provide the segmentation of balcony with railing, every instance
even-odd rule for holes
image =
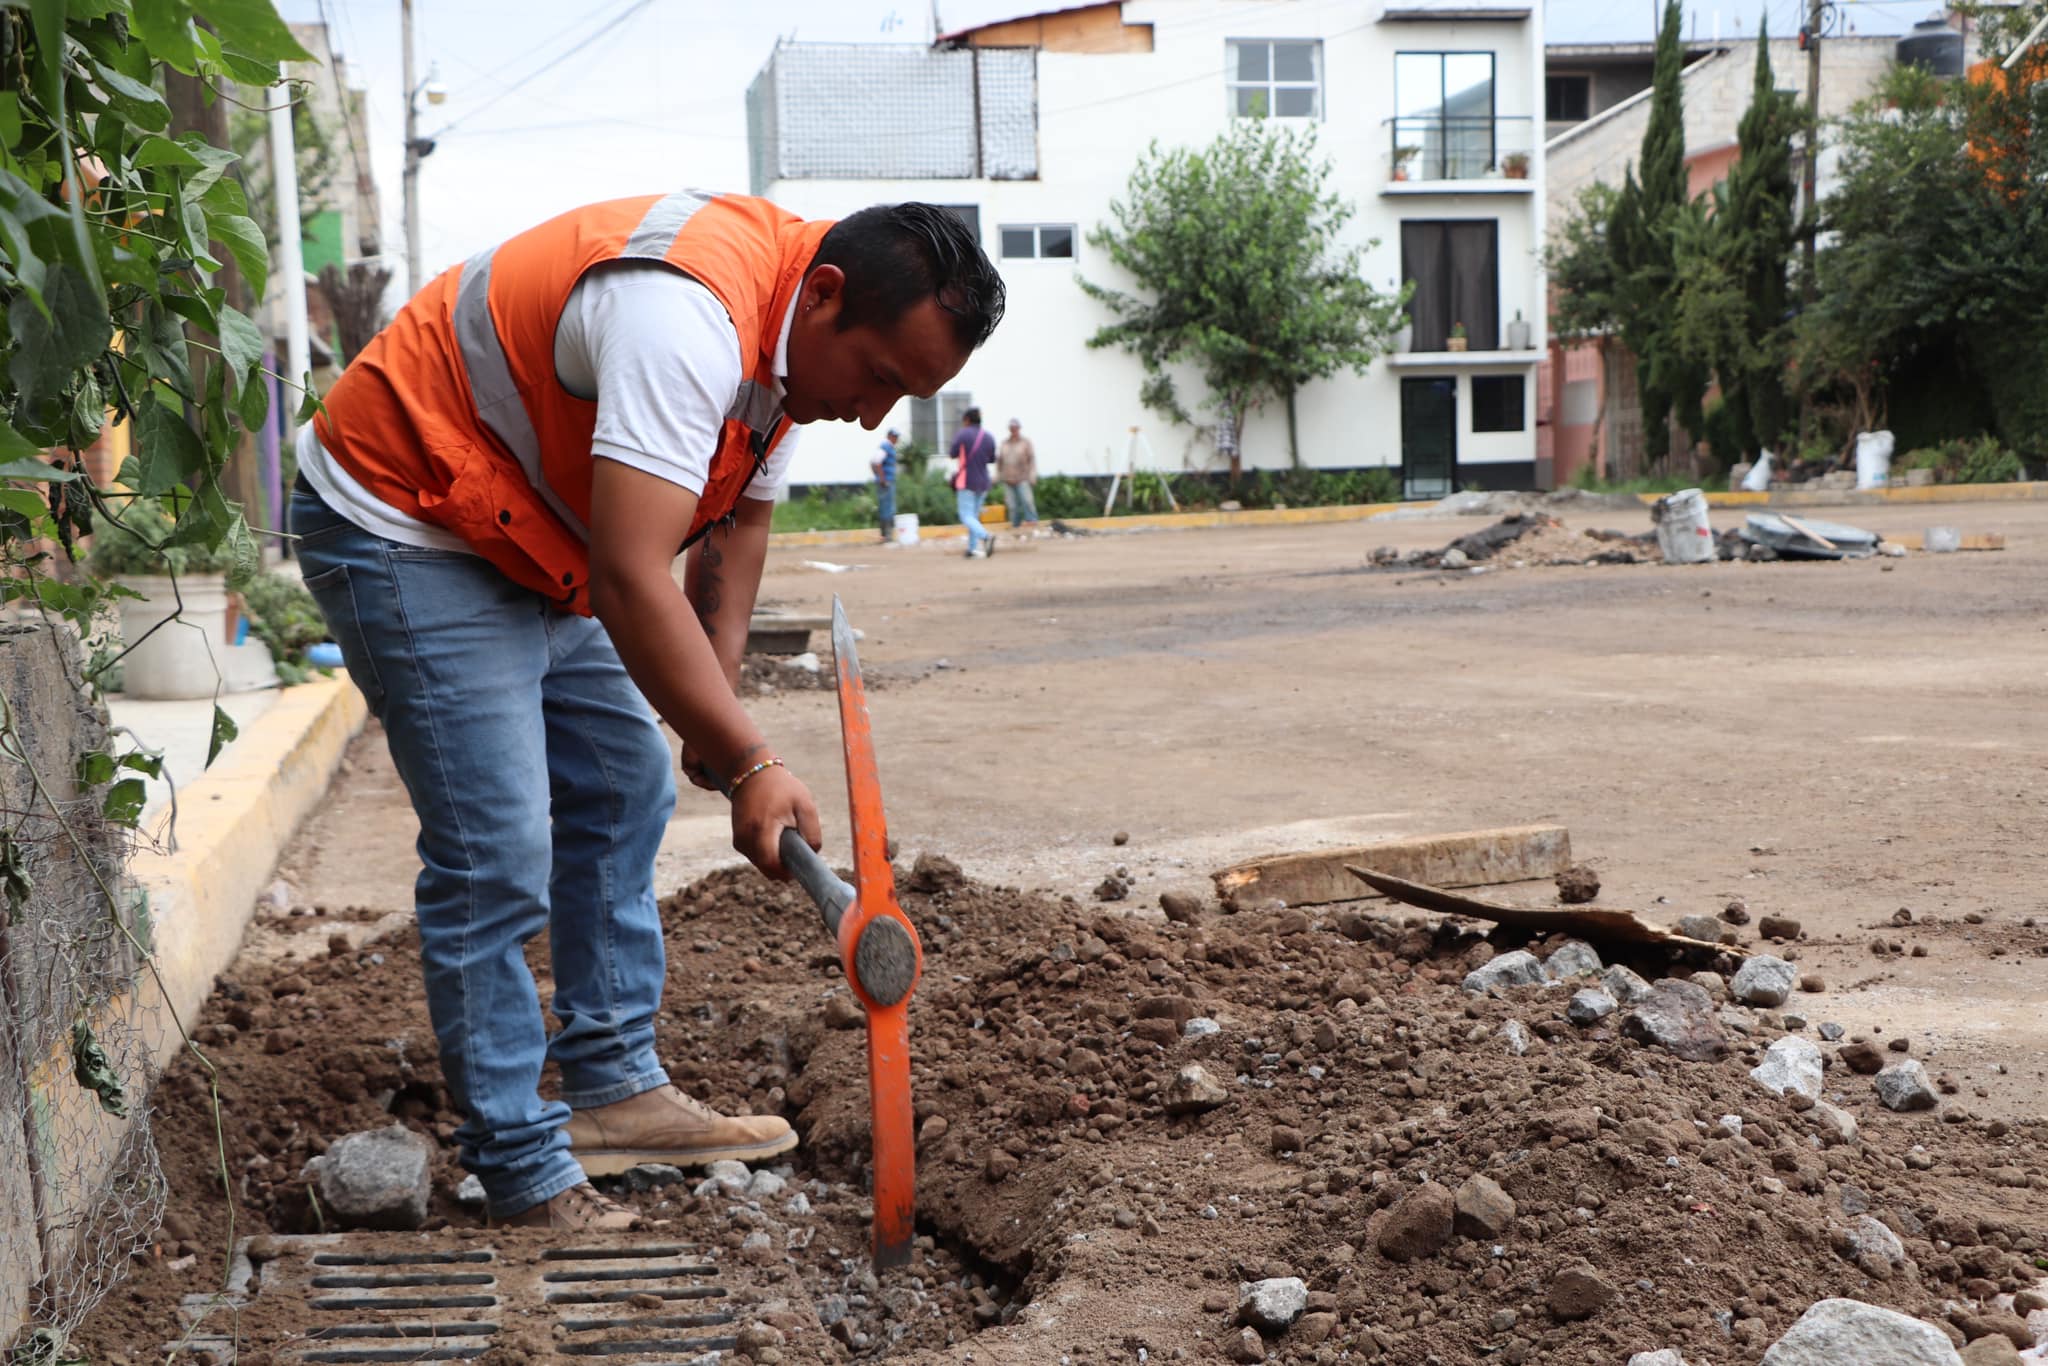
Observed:
[[[1382,193],[1533,193],[1531,177],[1538,127],[1529,116],[1430,115],[1387,119],[1389,175]]]

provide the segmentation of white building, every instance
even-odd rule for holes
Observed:
[[[1109,316],[1078,287],[1075,277],[1125,284],[1087,240],[1149,145],[1205,146],[1235,117],[1264,115],[1313,124],[1334,170],[1331,186],[1357,209],[1348,236],[1373,244],[1363,258],[1367,280],[1384,291],[1415,279],[1410,347],[1359,376],[1347,373],[1304,389],[1296,402],[1303,461],[1318,468],[1390,467],[1413,496],[1435,496],[1458,482],[1499,490],[1548,483],[1536,457],[1534,370],[1544,351],[1543,43],[1540,7],[1523,0],[1127,0],[1069,8],[947,35],[934,45],[782,43],[748,91],[753,189],[808,217],[840,216],[868,204],[916,199],[957,207],[1001,266],[1010,292],[1008,317],[944,395],[903,404],[889,423],[927,442],[949,436],[961,408],[978,404],[993,428],[1020,417],[1047,473],[1104,474],[1123,468],[1136,424],[1164,469],[1222,469],[1211,431],[1172,426],[1138,401],[1143,369],[1133,356],[1084,344]],[[807,432],[795,479],[805,484],[861,481],[876,438],[854,427],[823,423]],[[1248,417],[1241,440],[1247,467],[1287,466],[1286,414],[1275,407]],[[1465,324],[1469,350],[1452,354],[1445,339],[1453,323]],[[1190,408],[1203,392],[1191,373],[1178,380]]]

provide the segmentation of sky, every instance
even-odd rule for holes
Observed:
[[[745,91],[779,39],[922,42],[931,36],[932,5],[914,0],[416,0],[416,47],[421,79],[436,68],[446,102],[421,107],[421,130],[439,144],[421,170],[422,258],[428,276],[561,211],[595,200],[681,188],[747,189]],[[350,150],[368,160],[382,196],[386,249],[402,261],[401,171],[404,106],[398,0],[277,0],[290,21],[327,22],[354,84],[369,91],[369,147]],[[1547,0],[1548,41],[1645,41],[1652,37],[1658,0]],[[1753,32],[1758,14],[1768,6],[1773,33],[1791,33],[1804,0],[1685,0],[1692,34]],[[1848,0],[1845,20],[1861,33],[1901,32],[1935,7],[1915,0]],[[937,7],[945,31],[1062,6],[1055,0],[941,0]],[[1352,14],[1376,0],[1243,0],[1248,22],[1273,6],[1319,5]]]

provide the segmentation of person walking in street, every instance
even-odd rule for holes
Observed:
[[[887,543],[894,541],[895,493],[899,459],[896,443],[899,438],[899,430],[892,428],[885,433],[885,438],[878,446],[879,453],[870,466],[876,481],[878,513],[882,542]]]
[[[641,1164],[765,1159],[797,1142],[783,1118],[720,1114],[673,1086],[654,1049],[666,967],[653,867],[677,792],[657,714],[681,737],[684,773],[729,800],[733,846],[771,879],[787,876],[776,849],[785,828],[821,844],[817,804],[744,710],[735,692],[777,495],[796,444],[793,424],[855,420],[872,432],[901,398],[940,390],[1001,320],[1004,286],[978,245],[949,209],[914,203],[869,208],[840,221],[804,221],[758,198],[682,193],[591,204],[522,233],[431,280],[346,370],[301,438],[289,516],[308,586],[383,732],[420,823],[416,910],[428,1005],[446,1081],[464,1120],[454,1137],[497,1222],[585,1231],[627,1228],[634,1217],[587,1181]],[[523,946],[548,930],[557,1029],[550,1037]],[[538,1093],[545,1062],[559,1067],[560,1099]]]
[[[969,544],[965,555],[970,558],[984,558],[993,553],[996,540],[979,519],[991,484],[991,466],[996,456],[996,441],[982,426],[980,409],[971,407],[964,412],[961,426],[951,444],[951,455],[955,462],[952,484],[956,492],[956,507],[959,521],[967,530]]]
[[[1037,477],[1034,448],[1030,439],[1022,435],[1020,419],[1012,418],[1008,424],[1008,436],[999,446],[997,476],[1003,485],[1008,523],[1014,527],[1037,524],[1039,520],[1033,490]]]

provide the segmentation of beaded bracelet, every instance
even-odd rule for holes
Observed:
[[[748,779],[771,767],[787,767],[781,758],[770,758],[751,767],[734,778],[727,788],[725,794],[730,800]]]

